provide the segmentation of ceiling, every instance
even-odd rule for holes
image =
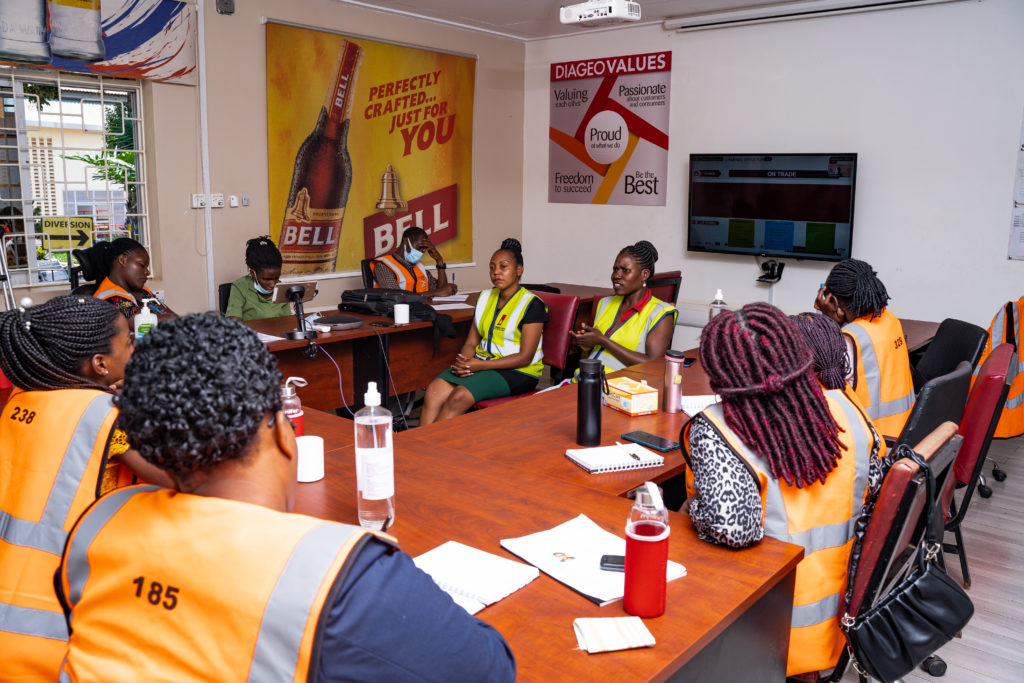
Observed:
[[[560,24],[558,19],[560,6],[578,4],[570,0],[337,0],[340,2],[464,27],[522,40],[531,40],[577,34],[587,31],[604,30]],[[769,0],[638,0],[641,5],[641,21],[621,24],[617,27],[626,27],[647,24],[660,24],[666,17],[775,4]]]

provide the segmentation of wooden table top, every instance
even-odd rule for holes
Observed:
[[[659,644],[653,648],[603,654],[598,658],[578,650],[572,627],[574,617],[624,616],[621,602],[601,608],[543,574],[517,593],[483,610],[477,615],[500,630],[516,655],[520,681],[582,679],[601,677],[623,680],[662,680],[702,649],[793,569],[802,556],[801,548],[769,539],[745,550],[731,550],[697,540],[687,516],[671,513],[670,558],[687,566],[688,575],[668,584],[667,611],[661,618],[644,620]],[[405,551],[415,556],[451,539],[503,556],[513,557],[498,545],[500,540],[547,529],[583,513],[605,529],[622,537],[630,501],[516,465],[501,458],[485,459],[453,449],[436,447],[430,439],[416,438],[416,431],[395,434],[396,522],[391,530]],[[321,434],[330,449],[325,456],[325,480],[298,485],[296,512],[356,524],[356,500],[352,422],[312,410],[306,412],[306,434]],[[442,425],[447,431],[461,431],[459,420]],[[520,438],[518,445],[525,446],[539,439]],[[488,435],[488,440],[499,440],[507,431]]]

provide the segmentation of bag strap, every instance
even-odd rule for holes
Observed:
[[[936,482],[930,466],[920,455],[906,444],[902,444],[897,449],[897,453],[914,461],[925,474],[926,482],[926,506],[923,516],[925,527],[925,534],[918,552],[919,565],[923,568],[925,563],[935,561],[941,549],[941,540],[936,528]]]

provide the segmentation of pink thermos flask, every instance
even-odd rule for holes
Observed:
[[[668,350],[665,355],[664,384],[661,405],[662,411],[668,413],[677,413],[681,411],[682,388],[682,378],[684,353],[680,351]]]
[[[638,489],[626,526],[625,587],[623,607],[628,614],[645,618],[658,617],[665,612],[667,579],[667,561],[670,531],[667,511],[659,489],[653,482],[646,482],[644,486]]]

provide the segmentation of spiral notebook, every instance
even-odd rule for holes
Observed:
[[[512,560],[453,541],[449,541],[415,558],[414,563],[431,577],[438,586],[452,597],[455,602],[472,614],[504,598],[523,587],[538,577],[539,571],[536,567]]]
[[[589,473],[601,473],[657,467],[663,466],[664,457],[636,443],[629,443],[589,448],[567,449],[564,455]]]

